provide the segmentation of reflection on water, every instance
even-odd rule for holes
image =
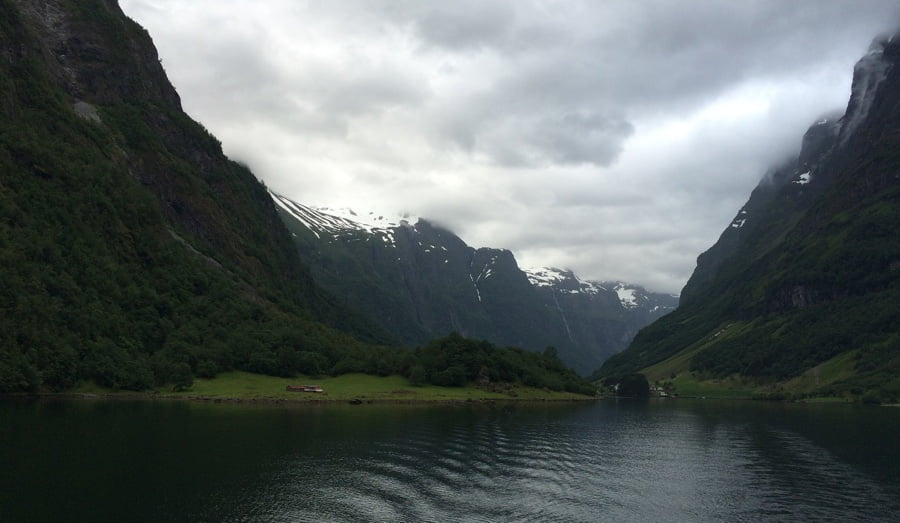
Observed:
[[[900,516],[900,450],[895,439],[900,432],[900,409],[822,405],[667,400],[646,402],[606,401],[583,405],[534,405],[259,407],[157,402],[0,401],[0,520],[5,521],[590,521],[890,521]]]

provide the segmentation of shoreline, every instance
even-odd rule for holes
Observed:
[[[414,386],[403,376],[375,376],[363,374],[349,374],[323,377],[297,376],[288,378],[268,376],[239,371],[230,371],[213,378],[195,379],[192,388],[175,392],[171,383],[140,391],[102,388],[91,382],[82,382],[69,389],[57,392],[47,389],[39,389],[34,392],[15,392],[6,395],[34,399],[112,400],[153,401],[171,400],[213,404],[307,405],[370,404],[458,404],[467,403],[588,401],[595,400],[594,396],[530,387],[514,384],[495,384],[485,387],[470,383],[464,387]],[[301,386],[313,387],[324,392],[296,392]]]
[[[562,398],[503,398],[491,397],[449,398],[376,398],[362,396],[351,398],[334,398],[306,397],[288,398],[271,396],[251,397],[146,392],[39,392],[37,393],[0,393],[0,399],[41,400],[110,401],[171,401],[203,404],[311,406],[325,406],[348,405],[352,406],[373,405],[467,405],[584,403],[608,400],[631,400],[636,398],[618,398],[614,396],[606,396]],[[751,398],[682,396],[666,398],[646,398],[673,400],[758,401],[780,403],[807,404],[832,404],[861,405],[861,402],[849,401],[845,398],[828,398],[796,400],[762,400]],[[874,406],[900,407],[900,404],[882,404]]]
[[[114,392],[104,393],[82,392],[63,392],[57,393],[39,392],[37,393],[0,393],[0,399],[53,400],[118,401],[177,401],[206,404],[242,404],[298,406],[305,405],[317,406],[344,405],[360,406],[365,405],[454,405],[477,404],[483,405],[511,403],[522,404],[531,403],[535,404],[554,403],[585,403],[608,399],[601,397],[565,398],[439,398],[431,399],[419,398],[415,399],[385,398],[292,398],[270,397],[224,397],[188,394],[184,395],[167,393],[147,392]]]

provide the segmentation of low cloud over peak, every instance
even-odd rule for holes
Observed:
[[[847,106],[853,65],[876,35],[900,26],[900,7],[895,0],[823,0],[723,2],[717,0],[574,2],[338,0],[328,2],[121,0],[124,11],[149,30],[187,111],[221,139],[227,153],[248,163],[268,185],[298,201],[337,207],[406,209],[454,228],[470,244],[510,248],[526,265],[569,266],[584,278],[628,280],[655,290],[677,292],[689,276],[697,255],[713,243],[770,165],[797,151],[806,127],[828,109]]]

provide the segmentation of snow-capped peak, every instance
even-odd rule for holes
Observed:
[[[408,213],[399,214],[392,216],[372,211],[364,213],[357,213],[353,209],[347,208],[316,207],[315,210],[321,214],[340,219],[345,222],[354,224],[358,229],[371,231],[389,228],[398,227],[405,224],[409,225],[414,224],[418,221],[418,217],[413,216]]]
[[[413,226],[419,219],[407,213],[399,214],[393,216],[376,212],[358,213],[348,208],[342,208],[314,207],[301,204],[281,195],[270,191],[270,195],[275,203],[282,209],[290,214],[320,238],[322,234],[331,234],[337,236],[343,234],[361,231],[382,237],[386,243],[394,244],[394,228],[406,226]]]
[[[646,300],[646,292],[639,288],[620,282],[601,282],[580,280],[572,271],[549,267],[531,268],[522,269],[533,286],[537,288],[552,288],[557,292],[563,294],[578,294],[597,295],[603,293],[615,292],[621,306],[626,309],[634,309],[640,306],[639,300]]]
[[[543,267],[539,268],[525,268],[521,269],[534,287],[554,287],[560,292],[572,294],[582,293],[585,294],[598,294],[607,290],[604,286],[597,282],[580,280],[572,271],[550,267]]]
[[[534,287],[549,287],[571,278],[576,278],[573,273],[559,269],[550,267],[543,267],[539,268],[521,268]]]

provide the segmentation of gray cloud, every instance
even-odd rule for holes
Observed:
[[[689,276],[697,256],[716,239],[769,166],[797,150],[804,129],[822,113],[846,105],[853,64],[876,34],[900,26],[900,5],[894,0],[758,0],[754,1],[686,0],[528,2],[516,0],[436,2],[409,0],[339,0],[324,2],[209,0],[121,0],[126,12],[149,30],[187,110],[221,139],[227,153],[247,162],[268,185],[305,203],[413,212],[449,226],[473,245],[511,248],[525,265],[549,264],[571,268],[587,279],[621,279],[676,293]]]
[[[449,137],[459,146],[468,151],[484,153],[498,164],[514,167],[577,164],[587,163],[602,166],[611,164],[621,151],[623,142],[633,131],[633,126],[620,117],[589,112],[549,114],[536,111],[532,113],[508,113],[478,117],[474,117],[465,113],[454,115],[454,120],[449,123],[447,130]]]
[[[431,44],[457,50],[466,50],[496,43],[504,38],[512,27],[515,14],[511,4],[499,2],[491,3],[473,0],[449,3],[437,2],[415,2],[407,7],[417,7],[413,17],[418,33],[423,40]]]

